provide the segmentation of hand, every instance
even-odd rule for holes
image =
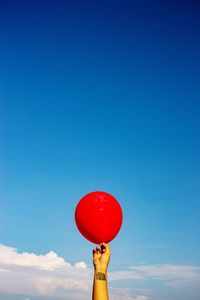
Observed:
[[[96,271],[101,272],[107,272],[107,268],[110,260],[110,249],[109,245],[105,243],[101,243],[99,247],[98,245],[93,251],[93,263],[96,270]]]

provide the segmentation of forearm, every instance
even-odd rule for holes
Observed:
[[[107,270],[97,270],[95,267],[94,272],[93,290],[93,295],[92,299],[95,300],[109,300],[108,294],[107,277]]]

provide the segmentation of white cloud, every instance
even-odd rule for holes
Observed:
[[[26,252],[20,253],[14,248],[0,245],[0,292],[5,293],[16,293],[30,295],[43,295],[59,297],[66,295],[66,291],[76,292],[86,294],[91,290],[91,271],[84,262],[78,262],[73,266],[60,257],[53,251],[43,255],[37,255],[33,253],[28,253]]]
[[[160,265],[146,265],[132,266],[131,265],[130,270],[136,272],[144,278],[150,277],[155,279],[164,280],[169,284],[169,280],[174,282],[178,281],[179,283],[182,282],[184,286],[187,283],[192,284],[196,284],[200,285],[200,266],[194,265],[180,265],[166,264],[162,264]]]
[[[55,270],[56,268],[63,267],[69,267],[70,265],[71,264],[65,262],[63,258],[57,256],[56,252],[51,251],[48,253],[44,255],[36,255],[32,253],[22,252],[24,253],[18,253],[16,249],[11,247],[3,246],[5,245],[0,245],[0,264],[14,265],[19,266],[36,267],[40,269],[47,270]]]
[[[83,269],[87,268],[87,265],[83,262],[77,262],[75,265],[75,267],[79,268],[83,268]]]
[[[128,280],[132,279],[135,280],[139,280],[144,279],[144,277],[138,273],[134,271],[114,271],[116,272],[112,272],[108,274],[109,276],[109,281],[124,280]]]
[[[113,300],[146,300],[150,298],[146,297],[148,296],[142,295],[147,293],[147,290],[143,289],[125,288],[123,288],[123,294],[121,288],[116,288],[110,287],[109,289],[111,293],[111,295],[110,299]]]
[[[126,300],[147,300],[147,297],[142,295],[138,296],[133,298],[134,297],[127,297]]]
[[[0,272],[10,272],[6,269],[0,268]]]

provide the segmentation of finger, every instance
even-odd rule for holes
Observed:
[[[106,250],[104,246],[102,242],[100,245],[101,249],[100,247],[101,251],[101,255],[102,254],[106,252]]]
[[[102,244],[104,249],[105,247],[106,252],[110,252],[110,246],[107,244],[103,242]]]
[[[97,252],[101,252],[99,251],[101,250],[99,246],[97,246],[96,249]]]

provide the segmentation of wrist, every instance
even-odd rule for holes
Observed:
[[[95,265],[94,268],[95,273],[98,272],[102,273],[107,274],[107,267],[109,266],[105,265],[99,265],[101,266]]]

